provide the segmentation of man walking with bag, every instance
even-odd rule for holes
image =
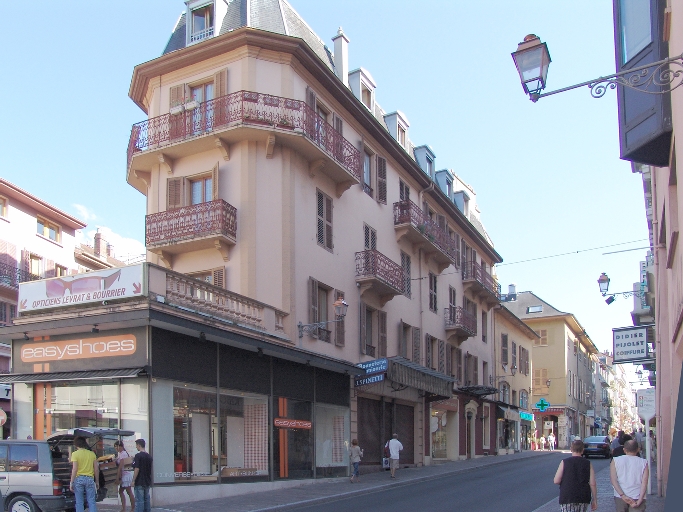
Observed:
[[[390,454],[390,465],[391,477],[392,479],[396,478],[395,473],[399,466],[399,452],[403,450],[403,446],[401,442],[397,440],[398,436],[395,432],[392,438],[388,443],[389,450]]]

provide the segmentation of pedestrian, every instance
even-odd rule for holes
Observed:
[[[396,478],[395,473],[399,466],[399,452],[403,449],[403,445],[398,439],[398,435],[394,433],[391,440],[387,442],[390,454],[390,463],[391,479]]]
[[[584,443],[580,440],[574,440],[571,444],[571,456],[561,461],[554,478],[554,483],[560,485],[559,503],[561,512],[587,512],[589,504],[592,510],[597,510],[597,488],[594,470],[589,460],[583,457]]]
[[[70,461],[73,463],[71,475],[70,486],[71,491],[74,492],[76,501],[76,512],[84,512],[84,502],[87,501],[90,512],[97,512],[96,498],[97,490],[99,487],[99,467],[95,453],[88,449],[87,443],[84,437],[78,436],[74,438],[74,445],[77,449],[71,455]]]
[[[121,512],[125,512],[126,504],[126,500],[125,496],[127,492],[130,503],[129,512],[135,512],[135,499],[132,486],[133,472],[131,468],[132,458],[125,449],[122,441],[118,440],[114,442],[114,447],[117,452],[116,460],[117,468],[117,476],[116,483],[119,487],[119,494],[121,501]]]
[[[550,451],[554,451],[555,447],[555,437],[552,431],[548,436],[548,441],[549,449]]]
[[[635,438],[636,442],[637,441],[639,448],[639,456],[643,458],[647,457],[646,456],[645,451],[645,435],[644,437],[642,426],[637,433],[636,431]]]
[[[612,450],[613,450],[619,447],[622,443],[619,442],[619,438],[623,437],[624,433],[622,430],[619,430],[614,438],[611,443],[611,446]]]
[[[612,455],[614,457],[619,457],[625,455],[624,447],[625,443],[633,439],[632,438],[629,434],[622,433],[622,435],[619,439],[619,445],[617,448],[613,450]]]
[[[151,512],[150,498],[149,491],[152,481],[152,457],[145,450],[146,443],[144,439],[139,439],[135,441],[138,452],[133,459],[133,466],[134,470],[133,481],[136,507],[134,512]]]
[[[614,491],[614,499],[617,512],[640,512],[645,510],[646,506],[645,502],[647,486],[649,475],[649,467],[647,461],[638,456],[638,440],[629,440],[624,445],[625,456],[613,459],[610,465],[610,478]]]
[[[546,440],[544,436],[542,434],[539,439],[539,449],[543,451],[545,450],[545,442]]]
[[[350,461],[353,465],[353,469],[352,474],[350,480],[353,484],[355,476],[356,482],[359,482],[359,465],[360,461],[363,456],[363,450],[359,446],[357,438],[351,441],[351,446],[349,450],[350,454]]]

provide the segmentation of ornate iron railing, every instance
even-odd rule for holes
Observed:
[[[409,200],[406,200],[394,203],[394,225],[407,224],[411,224],[422,233],[422,235],[439,248],[454,264],[456,261],[457,248],[456,241],[450,237],[445,229],[441,227],[435,222],[413,202]]]
[[[459,306],[451,306],[444,309],[445,329],[462,329],[468,332],[472,336],[476,336],[477,330],[477,321],[476,316],[463,308]]]
[[[321,341],[323,341],[329,343],[331,342],[331,334],[332,334],[331,330],[329,330],[322,328],[318,328],[317,333],[317,338]]]
[[[41,279],[41,277],[18,268],[12,265],[4,263],[0,263],[0,284],[12,287],[13,288],[18,288],[19,283],[23,282],[39,280]]]
[[[193,32],[190,36],[190,41],[195,42],[200,41],[209,37],[213,36],[214,32],[213,26],[199,31]]]
[[[493,276],[486,271],[476,262],[470,261],[462,265],[462,272],[463,280],[475,280],[497,297],[499,300],[501,296],[501,286]]]
[[[239,91],[200,104],[197,108],[174,114],[164,114],[133,125],[128,148],[127,162],[129,167],[134,154],[140,152],[161,147],[185,140],[206,135],[217,130],[225,128],[231,123],[240,122],[247,124],[273,126],[279,129],[299,130],[311,141],[327,153],[359,181],[361,181],[361,166],[360,151],[303,101],[247,91]]]
[[[236,237],[237,222],[236,218],[237,210],[230,204],[220,199],[212,201],[152,214],[146,216],[146,246],[165,245],[183,240],[218,234],[234,238]]]
[[[379,280],[398,291],[400,293],[404,293],[404,272],[401,266],[391,260],[377,250],[367,250],[355,253],[356,269],[356,277],[373,277]]]

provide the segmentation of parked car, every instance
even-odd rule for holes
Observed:
[[[612,455],[612,452],[610,444],[611,442],[608,436],[591,436],[584,439],[584,450],[583,455],[587,458],[593,455],[599,455],[609,459]]]
[[[73,510],[75,506],[75,499],[69,488],[70,474],[65,480],[56,474],[49,444],[45,441],[33,440],[0,440],[0,490],[2,509],[11,512],[59,512],[67,510]]]

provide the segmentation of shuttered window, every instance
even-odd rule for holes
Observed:
[[[377,156],[377,161],[376,165],[377,171],[377,201],[383,204],[387,204],[387,178],[386,159],[381,157]]]
[[[445,371],[446,375],[453,377],[453,346],[446,342],[445,347]]]
[[[400,184],[399,191],[399,197],[400,201],[406,201],[410,200],[410,190],[409,185],[405,184],[401,179],[399,183]]]
[[[406,324],[401,321],[399,324],[399,346],[398,355],[407,359],[408,359],[408,350],[410,331],[410,325]]]
[[[432,338],[429,334],[425,334],[425,365],[428,369],[432,367],[432,356],[433,358],[432,349]]]
[[[517,344],[513,341],[511,344],[511,361],[512,365],[511,368],[516,368],[517,366]]]
[[[472,357],[472,367],[473,365],[472,374],[472,381],[473,379],[472,385],[479,385],[479,367],[478,358],[479,357],[476,356]]]
[[[312,277],[309,277],[309,323],[318,323],[318,302],[319,298],[318,287],[318,281]],[[317,332],[310,332],[311,337],[316,337]]]
[[[184,182],[183,178],[171,178],[167,180],[167,210],[170,210],[182,207],[183,188],[183,184]]]
[[[377,311],[378,317],[378,347],[379,353],[378,357],[387,357],[387,316],[386,312],[382,311]]]
[[[421,348],[420,344],[421,338],[421,329],[413,327],[413,349],[412,360],[417,364],[421,364]]]
[[[334,323],[335,327],[334,329],[335,335],[335,346],[341,347],[345,346],[345,319],[343,316],[341,319],[337,319],[338,321]],[[335,301],[341,299],[343,300],[345,296],[344,292],[340,290],[335,290],[334,293]]]
[[[438,371],[442,373],[446,373],[446,345],[444,340],[438,340],[438,351],[439,355],[438,360]]]
[[[508,334],[501,334],[501,363],[507,365],[509,361],[508,356]]]
[[[462,349],[456,347],[453,351],[454,352],[455,364],[454,363],[455,369],[455,377],[458,384],[463,384],[463,366],[462,353]]]
[[[331,198],[319,190],[317,190],[317,244],[331,251],[333,248],[332,212],[333,207]]]
[[[429,275],[429,307],[430,311],[436,313],[438,309],[437,298],[437,276],[430,272]]]
[[[365,250],[376,250],[377,246],[377,235],[376,230],[372,228],[366,224],[364,224],[364,246]]]
[[[548,344],[547,334],[547,330],[543,329],[535,332],[541,337],[538,339],[534,339],[534,345],[537,346],[547,346]]]
[[[401,266],[403,271],[404,279],[404,295],[409,298],[411,298],[411,257],[407,254],[401,251]]]

